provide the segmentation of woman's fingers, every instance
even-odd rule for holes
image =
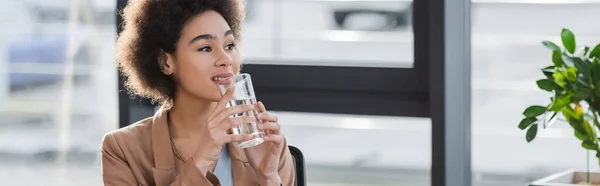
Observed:
[[[254,122],[258,119],[264,122],[257,127],[265,132],[266,136],[264,137],[265,141],[271,141],[280,144],[283,142],[283,137],[279,135],[280,133],[280,125],[277,123],[278,117],[268,112],[262,102],[258,102],[256,106],[252,105],[240,105],[228,107],[226,109],[226,100],[230,99],[232,90],[230,89],[219,103],[217,109],[211,116],[211,121],[209,121],[209,127],[214,130],[228,130],[239,125]],[[248,134],[228,134],[221,136],[219,137],[223,143],[237,142],[241,142],[253,139],[253,136]],[[256,117],[248,116],[230,117],[231,115],[247,112],[256,108],[260,112]],[[214,131],[216,134],[221,132]]]
[[[260,100],[257,104],[258,111],[261,112],[266,112],[266,108],[262,102]]]
[[[279,134],[280,126],[278,123],[270,122],[266,122],[261,125],[260,125],[257,127],[261,130],[269,131],[271,135],[272,134]]]
[[[273,123],[277,123],[278,121],[278,117],[275,115],[269,112],[267,112],[265,107],[263,103],[262,102],[258,102],[257,105],[257,107],[260,113],[257,115],[257,119],[258,119],[264,123],[273,122]],[[277,129],[278,131],[278,126]]]
[[[278,120],[277,116],[274,115],[268,112],[262,112],[258,114],[257,117],[259,119],[262,121],[273,122],[277,122]]]
[[[283,141],[283,136],[279,135],[269,135],[262,138],[266,141],[275,142],[278,146],[282,144],[284,140]]]
[[[225,123],[220,126],[223,129],[230,129],[234,127],[236,127],[242,124],[245,124],[254,122],[257,120],[252,116],[241,116],[239,117],[235,117],[228,119],[225,125]]]
[[[211,120],[215,118],[220,112],[222,110],[225,108],[226,108],[227,104],[231,99],[235,90],[235,86],[232,86],[228,88],[226,93],[222,96],[221,100],[217,103],[217,105],[209,117],[209,120]]]
[[[236,105],[238,106],[234,106],[226,108],[220,111],[219,112],[209,123],[208,127],[210,128],[214,128],[222,124],[227,119],[232,115],[250,111],[255,108],[254,107],[253,105]]]

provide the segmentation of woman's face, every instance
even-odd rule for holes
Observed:
[[[223,17],[218,13],[214,11],[206,11],[191,19],[183,28],[177,45],[175,55],[167,54],[167,58],[166,73],[171,73],[178,84],[178,91],[184,91],[197,98],[213,101],[218,101],[222,97],[217,84],[222,83],[222,79],[239,73],[240,69],[241,61],[239,53],[237,49],[234,36],[229,26]]]

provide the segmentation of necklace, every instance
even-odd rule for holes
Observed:
[[[188,161],[184,159],[177,148],[169,132],[169,137],[171,144],[172,150],[175,156],[184,163],[185,163]],[[169,126],[173,125],[170,123],[172,123],[170,115],[170,112],[167,112],[167,125]]]

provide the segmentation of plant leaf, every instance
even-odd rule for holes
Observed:
[[[567,67],[573,67],[574,65],[574,61],[571,59],[572,58],[566,55],[562,55],[561,57],[564,63]]]
[[[577,120],[575,124],[578,126],[582,125],[580,120],[583,118],[583,113],[581,109],[574,109],[570,107],[564,107],[562,111],[563,114],[568,121],[571,122],[571,120]],[[585,131],[581,131],[584,132],[585,134]]]
[[[594,91],[595,95],[596,96],[600,97],[600,82],[599,80],[596,84],[595,89],[595,93]]]
[[[572,94],[567,94],[565,95],[561,95],[556,98],[553,103],[550,109],[548,110],[553,111],[557,111],[561,110],[570,103],[571,103],[571,100]]]
[[[527,118],[531,118],[536,117],[546,112],[546,107],[537,105],[535,105],[528,107],[523,113]]]
[[[598,148],[598,146],[593,142],[595,141],[589,140],[583,140],[582,144],[582,148],[583,147],[586,149],[593,150],[597,150]]]
[[[581,121],[581,120],[571,117],[568,121],[572,128],[580,133],[585,136],[591,135],[589,134],[588,134],[582,125],[583,125]]]
[[[526,129],[528,127],[536,121],[538,120],[535,118],[525,118],[519,123],[518,127],[522,130]]]
[[[590,89],[584,88],[582,89],[580,89],[574,93],[573,98],[572,98],[574,102],[578,102],[582,100],[584,100],[592,96],[593,96],[594,92]]]
[[[589,136],[585,135],[587,134],[580,133],[578,130],[574,130],[574,133],[576,137],[580,140],[584,140],[589,139]]]
[[[584,77],[589,78],[587,79],[591,78],[590,63],[586,62],[579,58],[572,58],[572,60],[574,63],[574,65],[577,69],[577,71],[582,73]]]
[[[555,71],[552,75],[555,83],[561,87],[562,88],[566,87],[565,86],[565,78],[563,74],[561,74],[561,71]]]
[[[574,84],[576,88],[580,89],[583,88],[590,88],[592,87],[588,84],[587,79],[589,79],[583,76],[580,76],[577,80],[575,84]]]
[[[560,47],[559,47],[554,43],[550,41],[545,40],[547,41],[542,41],[542,45],[552,50],[553,51],[558,51],[560,54],[561,50]]]
[[[586,46],[585,46],[583,50],[583,55],[587,57],[589,53],[590,49],[590,47]]]
[[[546,67],[542,69],[542,73],[549,79],[554,80],[553,75],[553,74],[555,71],[555,66],[550,66]]]
[[[592,70],[591,70],[593,75],[592,80],[592,82],[596,82],[600,81],[600,60],[594,60],[591,64],[591,66]]]
[[[535,124],[533,125],[527,130],[526,134],[526,138],[527,142],[531,142],[536,137],[537,133],[538,126],[539,125]]]
[[[552,53],[552,60],[555,66],[564,66],[564,63],[562,59],[562,53],[558,50],[554,50]]]
[[[594,128],[592,126],[589,122],[590,121],[586,120],[583,116],[582,119],[583,123],[583,127],[587,134],[592,135],[590,136],[595,136]]]
[[[576,46],[575,37],[574,35],[569,29],[563,28],[561,34],[561,38],[564,46],[567,51],[572,54],[575,52]]]
[[[600,44],[599,44],[594,47],[594,48],[589,54],[590,57],[595,57],[600,59]]]
[[[591,134],[587,132],[587,131],[583,125],[584,125],[581,119],[577,118],[576,114],[572,111],[569,113],[565,111],[569,109],[564,108],[563,113],[569,124],[574,130],[585,136],[587,136],[591,135]]]
[[[544,90],[549,91],[558,90],[562,88],[553,81],[548,79],[541,79],[536,82],[539,88]]]
[[[577,68],[573,67],[569,67],[571,68],[568,68],[566,72],[567,72],[567,77],[566,77],[569,82],[575,82],[577,78]]]

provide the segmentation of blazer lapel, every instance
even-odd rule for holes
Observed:
[[[229,143],[228,147],[229,147],[230,154],[232,161],[231,165],[232,169],[233,180],[233,184],[237,186],[252,185],[258,185],[254,171],[250,165],[249,165],[247,157],[244,150],[239,147],[239,143]]]
[[[244,150],[243,149],[239,147],[239,143],[235,142],[232,142],[227,145],[229,149],[230,155],[232,159],[233,160],[237,160],[246,163],[248,162],[248,160]]]
[[[175,164],[171,145],[167,123],[166,112],[163,108],[160,108],[153,117],[152,128],[152,135],[152,147],[154,162],[153,174],[156,185],[168,185],[174,181],[176,175]]]
[[[173,169],[165,170],[157,168],[153,168],[153,174],[155,182],[155,185],[160,186],[167,185],[171,185],[175,180],[175,172],[176,172],[174,168]]]

